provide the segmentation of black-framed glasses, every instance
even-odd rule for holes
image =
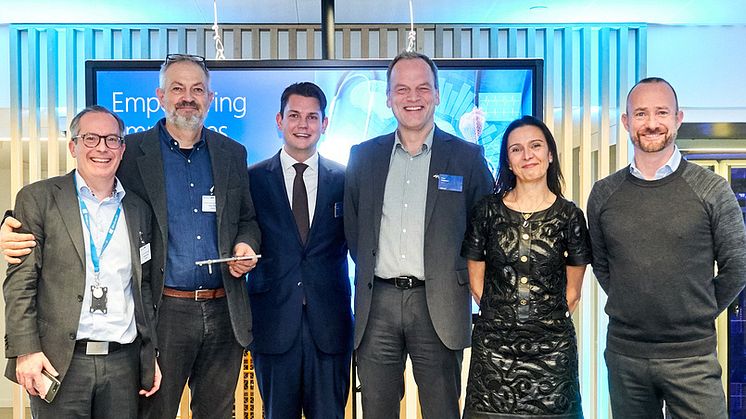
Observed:
[[[93,133],[85,133],[71,138],[76,141],[82,140],[84,146],[91,148],[96,148],[100,143],[103,140],[106,147],[115,150],[121,148],[124,141],[122,137],[115,135],[100,135]]]
[[[165,59],[164,65],[168,65],[175,62],[185,61],[189,61],[205,66],[205,59],[203,56],[187,54],[168,54]]]

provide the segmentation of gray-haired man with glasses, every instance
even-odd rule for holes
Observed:
[[[188,381],[191,391],[192,418],[231,418],[234,393],[245,349],[251,342],[251,314],[244,275],[256,265],[256,259],[243,260],[210,266],[196,266],[194,262],[202,260],[254,255],[260,243],[260,234],[250,193],[245,148],[237,142],[203,127],[214,94],[210,88],[209,72],[202,57],[171,53],[161,67],[160,80],[156,93],[166,117],[149,130],[126,136],[127,147],[117,175],[126,187],[147,202],[153,210],[155,225],[151,249],[153,303],[156,311],[160,353],[159,362],[163,375],[161,390],[153,397],[142,400],[141,415],[147,418],[175,418],[184,386]],[[4,225],[0,239],[5,256],[9,261],[18,256],[33,238],[12,233]],[[17,225],[11,219],[9,226]]]
[[[139,395],[150,396],[159,389],[160,374],[156,360],[150,266],[147,250],[150,243],[152,214],[147,204],[134,194],[125,191],[115,175],[125,150],[121,135],[124,127],[121,119],[103,107],[95,106],[81,111],[71,122],[72,139],[68,146],[78,168],[63,176],[55,177],[28,185],[18,192],[14,214],[23,224],[25,232],[38,239],[38,245],[20,263],[9,267],[3,289],[6,306],[5,355],[9,358],[5,375],[25,388],[29,395],[34,418],[110,417],[114,411],[118,418],[137,418]]]

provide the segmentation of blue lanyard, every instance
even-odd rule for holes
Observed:
[[[90,213],[79,192],[76,179],[74,177],[74,182],[79,203],[84,222],[89,234],[89,241],[91,257],[95,273],[98,274],[100,270],[100,258],[110,242],[118,222],[121,212],[121,202],[118,206],[109,228],[100,252],[97,251],[91,231],[90,222]]]

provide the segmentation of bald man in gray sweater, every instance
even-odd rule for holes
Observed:
[[[721,371],[716,354],[717,339],[714,320],[736,297],[746,282],[746,234],[741,210],[726,180],[706,169],[683,160],[674,142],[683,117],[673,88],[662,78],[651,78],[640,81],[630,92],[622,120],[634,146],[634,162],[629,166],[594,184],[588,203],[589,228],[592,240],[594,273],[608,297],[606,306],[609,322],[605,356],[609,374],[609,387],[614,418],[662,418],[663,400],[671,416],[679,418],[727,418],[725,398],[720,379]]]

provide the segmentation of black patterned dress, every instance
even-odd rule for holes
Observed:
[[[462,246],[462,255],[468,259],[486,262],[484,288],[480,306],[480,315],[474,326],[471,361],[465,401],[465,418],[509,418],[538,416],[544,418],[583,418],[579,391],[577,346],[575,332],[566,301],[566,265],[585,265],[591,262],[589,235],[582,211],[571,202],[558,198],[548,209],[533,213],[527,221],[521,214],[505,206],[500,196],[492,195],[483,199],[475,208]]]

